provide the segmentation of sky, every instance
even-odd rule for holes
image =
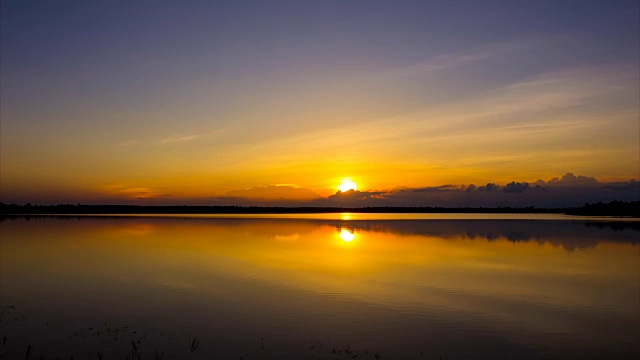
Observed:
[[[563,205],[589,201],[640,200],[640,3],[636,1],[186,1],[62,1],[0,0],[0,201],[7,203],[187,204],[404,206]],[[355,190],[336,193],[341,183],[356,184]]]

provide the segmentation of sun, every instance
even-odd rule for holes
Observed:
[[[349,178],[345,178],[341,180],[341,184],[339,186],[338,184],[338,189],[342,192],[344,192],[350,190],[357,190],[357,185]]]

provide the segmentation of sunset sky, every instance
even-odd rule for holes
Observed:
[[[558,205],[586,200],[638,200],[640,171],[640,11],[639,1],[278,1],[1,1],[0,66],[0,200],[6,203],[66,203],[348,205]],[[336,195],[339,185],[350,180],[358,190]]]

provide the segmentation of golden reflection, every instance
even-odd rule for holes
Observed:
[[[62,284],[72,281],[88,284],[96,279],[122,279],[138,284],[166,284],[183,289],[195,288],[215,292],[209,280],[221,274],[236,279],[250,279],[316,293],[344,294],[347,298],[400,307],[439,307],[453,310],[504,311],[494,299],[513,297],[568,308],[615,308],[624,315],[637,314],[639,273],[638,244],[628,240],[615,242],[604,238],[583,226],[561,222],[550,224],[559,228],[558,233],[537,237],[535,231],[525,237],[532,240],[515,241],[501,235],[490,240],[470,224],[456,221],[422,222],[352,222],[338,227],[335,222],[277,219],[212,219],[187,221],[169,218],[122,218],[106,220],[87,218],[79,221],[43,220],[0,222],[2,238],[0,276],[3,294],[18,293],[34,275]],[[528,313],[509,314],[515,322],[532,321]],[[566,248],[577,242],[583,243],[588,239],[597,240],[570,252]],[[29,298],[43,297],[41,287],[33,285]],[[489,222],[486,229],[496,228],[498,233],[508,222]],[[479,301],[470,303],[458,294],[468,294]],[[610,237],[631,238],[623,233],[608,232]],[[112,281],[110,285],[119,290],[123,281]],[[591,278],[598,280],[587,286],[583,281]]]
[[[352,215],[349,213],[342,213],[341,218],[343,220],[350,220],[352,219]]]
[[[355,234],[354,232],[344,228],[341,230],[339,235],[342,240],[346,242],[350,242],[354,240],[355,238]]]

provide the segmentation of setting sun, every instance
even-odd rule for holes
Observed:
[[[338,184],[338,189],[342,192],[344,192],[350,190],[357,190],[357,185],[349,178],[345,178],[341,180],[341,184],[339,186]]]

